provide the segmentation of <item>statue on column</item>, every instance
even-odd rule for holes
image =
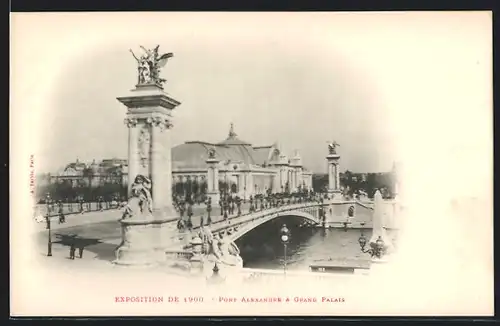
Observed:
[[[159,77],[161,68],[165,66],[169,58],[173,57],[173,53],[158,54],[159,46],[158,44],[154,49],[150,50],[147,49],[142,46],[140,46],[144,53],[139,59],[131,49],[130,51],[136,60],[138,64],[138,85],[147,84],[157,84],[162,85],[166,80]]]
[[[151,214],[153,210],[153,206],[151,194],[151,180],[143,175],[137,175],[131,188],[131,193],[130,197],[126,206],[122,217],[123,219],[130,218],[136,216],[147,215]]]
[[[329,154],[337,154],[336,151],[336,147],[339,146],[340,146],[336,141],[332,141],[328,143]]]

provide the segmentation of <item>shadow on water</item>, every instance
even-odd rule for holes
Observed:
[[[313,261],[321,259],[369,259],[368,255],[361,252],[358,242],[361,231],[356,229],[327,229],[311,227],[301,227],[302,221],[300,217],[290,216],[282,216],[257,227],[236,241],[240,249],[244,263],[244,267],[278,269],[283,268],[285,249],[280,237],[280,229],[284,223],[291,232],[290,240],[287,245],[286,254],[287,269],[307,270]],[[363,230],[364,235],[369,238],[372,230]]]

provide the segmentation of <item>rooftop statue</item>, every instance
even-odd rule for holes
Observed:
[[[215,157],[216,151],[214,147],[212,147],[208,149],[208,154],[210,159],[214,159]]]
[[[173,53],[158,54],[159,46],[158,44],[154,49],[150,50],[147,49],[142,46],[140,46],[144,53],[138,58],[131,49],[130,51],[136,60],[138,64],[138,85],[151,84],[157,84],[162,85],[166,80],[159,77],[161,68],[165,66],[169,58],[173,57]]]

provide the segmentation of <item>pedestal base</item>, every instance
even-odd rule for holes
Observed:
[[[157,208],[153,209],[153,215],[155,220],[171,220],[179,218],[180,214],[181,213],[177,212],[173,206],[166,206],[168,207]]]
[[[152,266],[165,261],[165,247],[168,246],[170,231],[175,229],[173,223],[166,220],[140,220],[131,218],[131,219],[120,220],[122,231],[122,242],[115,252],[116,258],[112,263],[125,266]]]
[[[118,247],[115,252],[116,258],[113,262],[114,264],[122,266],[137,267],[153,267],[159,264],[157,251],[153,249],[140,251],[136,250],[132,250],[126,247]]]
[[[328,196],[333,200],[337,201],[339,200],[343,200],[343,196],[340,190],[333,189],[329,189],[328,192]]]

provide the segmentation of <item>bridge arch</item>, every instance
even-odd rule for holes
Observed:
[[[310,222],[313,224],[319,224],[319,219],[312,214],[310,207],[303,210],[302,211],[300,207],[295,210],[287,210],[274,212],[254,219],[245,224],[232,229],[231,234],[225,237],[232,241],[235,241],[247,233],[251,231],[259,226],[277,218],[284,217],[282,216],[298,217]]]

